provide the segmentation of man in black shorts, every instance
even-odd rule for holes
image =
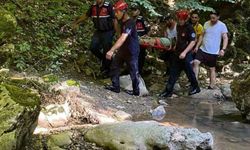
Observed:
[[[198,52],[194,61],[194,71],[196,75],[197,80],[198,78],[199,67],[200,63],[203,63],[210,68],[210,83],[207,89],[211,89],[215,88],[216,80],[216,67],[217,57],[220,56],[224,56],[225,50],[227,48],[228,42],[228,34],[227,36],[228,31],[226,26],[223,22],[219,21],[219,13],[213,11],[210,15],[210,21],[207,21],[204,25],[204,30],[201,36],[202,36],[198,42],[194,50]],[[223,46],[221,49],[221,42],[223,38]]]
[[[182,71],[186,71],[185,72],[188,78],[191,83],[191,87],[188,95],[192,95],[200,92],[200,87],[199,89],[198,83],[195,76],[191,62],[192,62],[192,54],[191,52],[195,44],[196,36],[195,32],[192,26],[192,25],[187,22],[189,14],[186,10],[182,10],[177,12],[178,23],[177,28],[177,37],[176,48],[170,58],[170,75],[165,90],[162,94],[159,95],[162,97],[171,97],[173,93],[174,86],[180,75]]]

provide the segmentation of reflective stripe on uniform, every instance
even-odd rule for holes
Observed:
[[[107,18],[111,16],[109,15],[105,16],[99,16],[99,18]],[[98,18],[98,16],[92,16],[92,18]]]

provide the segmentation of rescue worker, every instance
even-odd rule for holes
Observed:
[[[132,17],[136,22],[136,27],[139,38],[140,37],[147,35],[149,31],[150,27],[148,23],[146,22],[142,16],[140,16],[140,10],[138,6],[139,5],[133,5],[131,9],[132,11]],[[138,59],[139,71],[140,75],[142,75],[144,63],[145,63],[145,59],[147,54],[146,49],[145,47],[140,46],[139,61]]]
[[[184,10],[181,10],[177,12],[178,25],[177,23],[177,36],[176,47],[171,57],[170,62],[170,75],[165,89],[163,93],[160,94],[161,97],[171,97],[173,93],[174,86],[180,75],[183,70],[184,70],[188,78],[191,83],[191,86],[189,91],[189,95],[192,95],[200,92],[200,89],[193,70],[191,62],[192,60],[192,56],[191,52],[195,44],[196,35],[194,30],[191,24],[188,23],[188,19],[189,15],[188,11]]]
[[[122,31],[121,35],[114,45],[113,46],[107,53],[106,58],[110,60],[112,59],[111,70],[111,75],[112,85],[105,88],[114,92],[119,93],[120,91],[120,85],[119,81],[120,69],[124,62],[126,62],[130,70],[130,76],[132,81],[133,91],[127,91],[128,94],[138,96],[140,95],[139,84],[138,60],[139,50],[139,42],[135,21],[131,18],[129,16],[127,12],[128,10],[128,4],[122,0],[119,0],[114,6],[115,11],[115,15],[118,21],[121,22],[121,31]]]
[[[73,23],[73,27],[74,29],[78,27],[80,23],[84,21],[88,18],[92,18],[93,23],[96,30],[93,35],[92,40],[90,46],[90,50],[96,57],[100,59],[102,64],[100,69],[103,76],[107,76],[109,74],[111,61],[106,59],[106,54],[108,50],[112,47],[113,35],[114,37],[115,18],[114,14],[113,7],[110,2],[108,2],[104,0],[97,0],[94,4],[90,6],[89,10]]]

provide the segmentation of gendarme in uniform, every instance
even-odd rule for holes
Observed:
[[[113,21],[115,18],[114,14],[113,7],[110,3],[105,1],[102,6],[100,6],[96,3],[91,6],[90,7],[87,13],[87,16],[92,18],[94,25],[94,26],[96,30],[93,35],[90,47],[91,52],[102,61],[102,64],[101,71],[107,71],[108,73],[110,66],[110,61],[107,60],[105,56],[106,56],[107,51],[112,47],[112,43],[114,34],[114,21]]]

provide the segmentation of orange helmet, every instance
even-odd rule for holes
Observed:
[[[177,11],[176,15],[178,19],[183,20],[187,20],[189,16],[189,12],[186,10],[180,10],[178,11]]]
[[[121,10],[122,11],[128,9],[128,5],[125,1],[124,3],[124,0],[119,0],[118,2],[114,4],[114,10]]]

